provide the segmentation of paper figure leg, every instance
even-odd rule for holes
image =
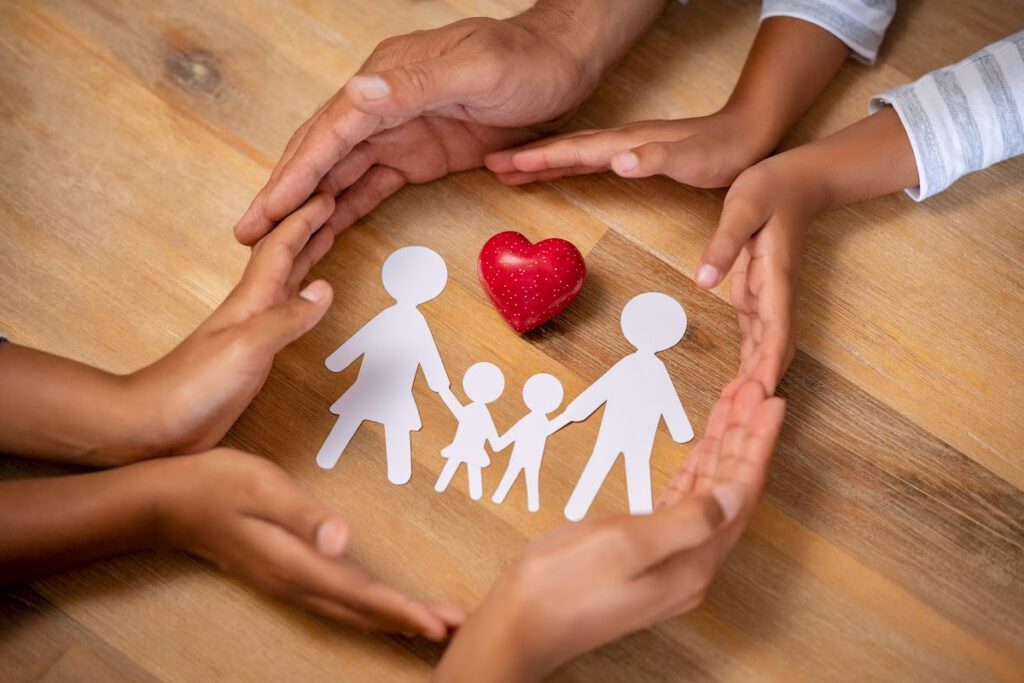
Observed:
[[[536,513],[539,509],[539,468],[524,468],[524,477],[527,493],[527,500],[528,510]]]
[[[496,504],[500,504],[504,501],[520,472],[520,468],[510,465],[507,469],[498,487],[492,497],[492,502]]]
[[[649,452],[640,455],[627,452],[624,456],[628,501],[631,514],[649,514],[653,512],[652,491],[650,469],[650,457]]]
[[[479,500],[482,496],[482,468],[467,464],[467,471],[469,483],[469,495],[474,500]]]
[[[449,459],[443,469],[435,486],[435,491],[442,492],[446,490],[457,470],[460,463],[459,460]]]
[[[613,465],[620,450],[613,446],[602,444],[599,437],[598,443],[565,507],[564,514],[570,521],[579,521],[584,517]]]
[[[339,418],[326,439],[317,456],[316,461],[319,466],[324,469],[330,469],[334,467],[362,422],[362,420],[350,414],[343,414]]]
[[[411,478],[411,459],[410,432],[406,430],[396,429],[385,426],[385,441],[388,475],[389,482],[398,485],[406,484]]]

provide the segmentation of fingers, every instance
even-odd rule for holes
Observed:
[[[302,492],[289,477],[282,472],[280,477],[261,477],[253,491],[253,498],[242,512],[249,517],[281,527],[328,557],[338,557],[346,550],[350,536],[348,526],[334,511]]]
[[[318,185],[317,190],[335,197],[355,183],[360,178],[378,161],[370,144],[364,142],[357,145],[350,153],[331,168]]]
[[[356,108],[376,117],[408,119],[428,111],[451,105],[473,105],[478,97],[491,91],[498,85],[500,76],[496,63],[458,56],[445,55],[432,59],[410,63],[382,72],[353,76],[345,86],[344,93]]]
[[[247,343],[260,354],[275,354],[287,345],[304,334],[318,322],[326,312],[333,298],[333,290],[325,280],[317,280],[310,284],[298,295],[251,318],[238,328],[239,339],[248,339]]]
[[[252,246],[273,228],[274,222],[270,220],[264,215],[263,208],[269,189],[274,186],[288,160],[293,156],[295,151],[306,135],[313,122],[318,119],[329,103],[325,102],[318,108],[316,112],[300,126],[290,138],[281,157],[275,166],[268,180],[256,195],[243,215],[234,228],[235,237],[241,243],[247,246]]]
[[[783,268],[769,266],[767,278],[759,295],[758,316],[762,324],[758,363],[751,375],[761,382],[769,394],[774,393],[777,385],[792,359],[794,352],[794,347],[792,335],[793,289],[792,276]]]
[[[373,577],[353,562],[325,557],[305,541],[283,527],[250,517],[240,530],[244,551],[237,561],[236,572],[272,594],[300,605],[318,613],[368,629],[421,634],[436,640],[443,639],[448,630],[445,622],[424,605],[410,599],[398,591]]]
[[[709,540],[717,529],[726,519],[726,511],[713,496],[690,496],[673,505],[664,507],[649,515],[635,517],[628,520],[630,541],[635,546],[628,560],[634,573],[638,574],[658,564],[670,556],[698,546]],[[735,512],[730,506],[728,512]]]
[[[369,213],[388,197],[407,183],[406,178],[395,169],[385,166],[374,166],[351,187],[338,198],[334,213],[327,221],[326,225],[334,234],[338,234]]]
[[[504,184],[511,186],[517,186],[535,182],[545,182],[565,177],[591,174],[608,170],[602,166],[572,166],[570,167],[550,169],[537,172],[524,172],[514,171],[506,173],[496,173],[496,178]]]
[[[328,253],[333,245],[335,234],[330,228],[324,227],[317,231],[294,260],[291,272],[285,286],[285,291],[290,297],[294,295],[302,281],[313,267]]]
[[[784,398],[771,397],[756,408],[750,420],[746,440],[737,462],[734,480],[751,490],[759,490],[763,489],[768,467],[775,451],[785,414],[786,406]]]
[[[425,605],[411,599],[392,587],[377,579],[353,562],[347,560],[335,561],[321,559],[301,566],[300,576],[307,586],[307,593],[353,610],[372,621],[376,628],[392,632],[422,634],[431,640],[440,641],[447,637],[448,629],[446,622]]]
[[[720,160],[707,149],[698,135],[678,141],[648,143],[627,151],[621,152],[612,157],[610,164],[613,171],[620,176],[628,178],[639,178],[657,175],[664,175],[678,182],[698,187],[715,187],[719,184],[711,181],[717,177]]]
[[[694,279],[698,286],[705,289],[710,289],[718,285],[734,263],[751,236],[763,227],[770,216],[767,208],[749,201],[745,197],[736,195],[736,184],[726,196],[719,224],[698,263]]]
[[[265,198],[243,231],[245,236],[259,238],[275,223],[293,211],[310,197],[332,168],[352,151],[354,147],[374,132],[380,123],[379,117],[359,111],[343,93],[338,93],[312,124],[292,155],[282,167],[279,176],[271,181],[265,189]]]
[[[307,201],[303,206],[283,220],[275,231],[259,242],[254,248],[250,261],[242,278],[242,285],[269,279],[279,282],[286,280],[294,265],[296,259],[310,240],[311,236],[319,230],[333,213],[335,206],[334,198],[325,194],[318,194]]]

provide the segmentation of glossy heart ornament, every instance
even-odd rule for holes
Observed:
[[[508,231],[493,236],[484,245],[478,258],[478,272],[483,288],[500,313],[517,332],[524,333],[546,322],[562,311],[575,299],[582,287],[586,272],[585,262],[579,250],[568,241],[557,238],[546,239],[534,244],[518,232]]]

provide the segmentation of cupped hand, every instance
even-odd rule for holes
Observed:
[[[678,182],[697,187],[712,188],[728,186],[738,175],[770,152],[775,143],[742,110],[727,108],[709,116],[677,120],[642,121],[611,129],[581,131],[545,139],[527,146],[491,153],[485,159],[486,166],[504,183],[514,185],[610,170],[623,177],[634,178],[664,175]]]
[[[319,614],[370,630],[420,635],[441,641],[465,618],[462,610],[449,606],[431,606],[415,601],[374,577],[345,555],[350,540],[347,526],[336,513],[304,494],[282,469],[262,458],[226,448],[151,464],[161,469],[156,499],[157,543],[193,553],[216,564],[220,569],[267,594]]]
[[[253,244],[318,190],[339,197],[337,207],[327,224],[336,232],[346,228],[407,183],[424,183],[452,172],[481,166],[484,153],[524,142],[569,113],[595,88],[598,76],[576,54],[570,42],[543,13],[529,12],[503,21],[480,17],[462,20],[443,27],[391,38],[381,42],[356,74],[295,132],[269,179],[235,227],[235,235],[243,244]]]
[[[720,283],[731,269],[730,301],[736,311],[741,334],[741,361],[737,377],[725,390],[727,396],[752,377],[772,393],[791,362],[795,349],[792,330],[794,295],[804,236],[808,224],[824,204],[825,198],[818,192],[812,179],[793,172],[783,155],[765,160],[741,174],[731,187],[725,199],[719,224],[695,269],[695,280],[699,287],[709,289]]]
[[[149,446],[148,455],[197,452],[215,446],[263,386],[276,354],[285,346],[302,335],[321,319],[332,301],[332,289],[324,280],[315,281],[299,292],[302,280],[333,244],[334,234],[320,228],[334,209],[334,200],[319,194],[282,222],[274,232],[255,246],[241,280],[222,304],[185,340],[159,361],[127,377],[128,392],[141,414],[136,421]]]
[[[437,681],[477,680],[485,674],[489,680],[539,680],[568,660],[612,640],[695,608],[701,601],[719,567],[741,535],[759,498],[784,414],[783,399],[769,398],[759,382],[748,382],[734,396],[720,401],[714,435],[697,447],[715,453],[713,476],[698,489],[695,469],[689,465],[678,475],[652,515],[634,517],[625,515],[595,519],[564,527],[532,543],[495,585],[480,608],[472,614],[456,636],[438,670]]]

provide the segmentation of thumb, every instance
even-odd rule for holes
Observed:
[[[620,176],[630,178],[638,178],[656,175],[664,175],[678,182],[696,187],[706,187],[719,186],[716,182],[718,161],[700,140],[698,135],[678,141],[647,143],[631,150],[618,153],[611,159],[611,168]]]
[[[325,314],[333,298],[333,290],[325,280],[318,280],[311,283],[297,296],[267,310],[255,316],[245,323],[244,334],[251,337],[256,347],[270,352],[275,353],[310,330]]]
[[[411,118],[425,111],[455,104],[471,104],[476,96],[487,91],[496,84],[494,68],[487,64],[474,63],[463,57],[442,56],[434,59],[402,65],[393,69],[373,74],[363,74],[352,77],[345,86],[346,94],[357,108],[367,113],[383,117]]]
[[[719,224],[701,257],[695,272],[694,280],[700,288],[710,289],[718,285],[735,262],[741,251],[753,234],[762,228],[770,216],[770,211],[767,206],[735,191],[739,187],[735,184],[726,197]]]

